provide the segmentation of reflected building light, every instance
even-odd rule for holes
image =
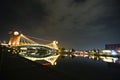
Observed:
[[[104,50],[101,52],[106,53],[111,53],[111,50]]]
[[[111,54],[113,55],[117,55],[117,52],[114,50],[113,49]]]
[[[117,50],[118,53],[120,53],[120,50]]]

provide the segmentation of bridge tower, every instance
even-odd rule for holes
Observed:
[[[18,46],[20,42],[21,32],[15,31],[10,31],[9,35],[10,33],[10,39],[8,44],[11,46]]]

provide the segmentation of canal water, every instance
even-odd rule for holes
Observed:
[[[73,58],[69,57],[67,57],[61,58],[63,57],[58,58],[57,63],[58,64],[54,66],[50,66],[54,69],[57,70],[69,75],[75,77],[73,78],[82,79],[80,78],[85,79],[95,79],[95,80],[99,79],[103,80],[101,79],[120,79],[119,72],[120,74],[120,68],[117,68],[113,66],[109,66],[109,63],[102,61],[95,60],[91,59],[78,56]]]

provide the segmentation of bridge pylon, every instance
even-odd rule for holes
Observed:
[[[10,39],[8,44],[11,46],[18,46],[20,41],[21,33],[22,32],[16,31],[11,31],[9,32],[10,36]]]

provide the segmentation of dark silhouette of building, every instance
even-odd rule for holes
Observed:
[[[106,44],[105,47],[105,49],[115,50],[119,48],[120,48],[120,44]]]

